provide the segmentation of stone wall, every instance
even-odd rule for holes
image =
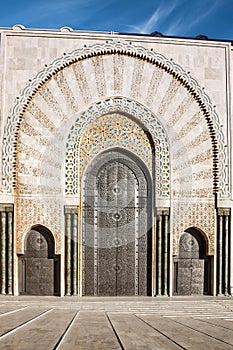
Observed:
[[[186,229],[193,226],[202,233],[207,242],[208,255],[213,255],[215,251],[216,213],[216,196],[217,192],[220,206],[231,206],[229,129],[230,107],[229,76],[229,43],[167,38],[124,36],[113,34],[81,33],[64,29],[59,31],[28,30],[16,25],[13,29],[1,29],[0,77],[2,81],[1,88],[1,141],[2,145],[0,203],[15,203],[14,231],[15,235],[15,253],[23,253],[25,236],[33,225],[45,225],[55,236],[57,254],[64,253],[64,206],[82,206],[82,180],[87,167],[99,153],[110,148],[119,147],[131,151],[144,162],[155,182],[155,207],[170,207],[170,226],[172,241],[172,254],[177,255],[179,238]],[[156,146],[151,154],[151,142]]]

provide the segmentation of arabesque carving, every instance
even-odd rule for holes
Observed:
[[[3,184],[7,192],[12,192],[15,182],[15,170],[14,165],[17,152],[17,138],[19,130],[24,113],[33,97],[48,80],[69,65],[88,58],[105,55],[127,55],[147,62],[155,66],[168,73],[184,87],[194,99],[197,103],[207,123],[212,145],[213,169],[213,189],[216,193],[219,188],[219,178],[221,185],[221,194],[226,196],[228,185],[226,166],[228,164],[227,153],[224,146],[223,134],[216,111],[204,89],[200,87],[195,79],[179,65],[162,55],[153,51],[140,46],[136,46],[129,43],[110,41],[75,50],[70,53],[64,53],[63,56],[56,59],[49,65],[44,67],[27,85],[17,98],[16,102],[8,118],[7,125],[5,132],[3,151]],[[100,68],[99,63],[96,66],[97,72]],[[100,90],[105,88],[99,85]]]

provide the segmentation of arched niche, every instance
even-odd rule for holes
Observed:
[[[180,237],[179,242],[178,252],[178,256],[174,260],[174,294],[183,295],[207,295],[211,293],[211,261],[209,256],[207,256],[207,242],[203,234],[196,228],[191,227],[185,230]]]
[[[19,255],[19,290],[20,294],[33,295],[60,295],[60,257],[55,254],[55,242],[51,231],[44,226],[40,225],[35,225],[30,230],[25,237],[24,248],[24,254]]]

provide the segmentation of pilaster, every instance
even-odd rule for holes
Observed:
[[[78,206],[66,206],[65,209],[65,295],[77,295],[77,286],[78,264]]]

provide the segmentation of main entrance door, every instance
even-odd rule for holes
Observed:
[[[103,154],[88,173],[86,178],[83,209],[83,240],[84,247],[83,251],[84,269],[84,295],[147,295],[150,291],[151,240],[150,235],[150,207],[150,193],[146,176],[139,165],[133,159],[118,151],[114,151]]]

